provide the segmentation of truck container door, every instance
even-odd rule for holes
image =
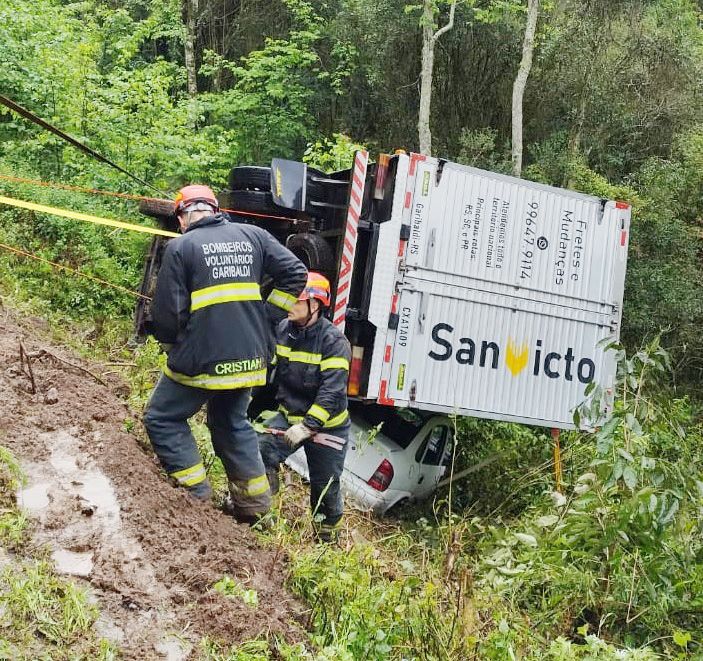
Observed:
[[[397,300],[395,322],[388,334],[387,397],[397,405],[560,427],[572,427],[573,409],[583,401],[585,388],[593,381],[610,388],[616,375],[613,354],[603,346],[619,335],[629,227],[629,206],[433,159],[418,162],[416,176],[409,183],[411,196],[405,220],[405,260],[396,284]]]

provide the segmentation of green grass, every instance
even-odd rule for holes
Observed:
[[[28,520],[26,514],[13,510],[5,510],[0,515],[0,545],[3,547],[12,551],[18,551],[24,548],[28,539]]]
[[[109,660],[117,658],[115,649],[108,641],[97,639],[93,627],[99,613],[97,608],[89,603],[86,592],[71,582],[58,577],[49,563],[42,560],[29,559],[22,561],[13,561],[0,572],[0,604],[3,614],[0,623],[0,654],[1,658],[69,660]]]

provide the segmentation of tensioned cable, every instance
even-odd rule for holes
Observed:
[[[83,193],[110,196],[138,201],[142,200],[151,201],[171,201],[150,197],[124,193],[120,193],[53,182],[49,182],[0,174],[0,179],[18,183],[66,190]],[[288,222],[295,223],[297,219],[288,217],[227,208],[222,207],[221,211],[242,215],[266,219],[281,220]]]
[[[61,189],[76,192],[96,194],[132,200],[158,200],[161,198],[153,198],[133,194],[108,191],[52,182],[8,175],[0,174],[0,179],[15,183],[35,185],[37,186]]]
[[[47,259],[12,246],[0,242],[0,248],[50,265],[67,271],[73,274],[99,283],[106,286],[116,289],[134,296],[142,298],[146,300],[151,300],[151,298],[140,293],[80,271],[67,266]]]
[[[0,195],[0,204],[4,204],[12,206],[72,219],[85,221],[97,224],[162,236],[171,237],[177,237],[181,235],[165,230],[115,220],[48,206],[7,197]]]
[[[0,102],[8,108],[23,117],[56,135],[85,153],[102,162],[110,166],[141,184],[157,192],[163,196],[168,197],[168,195],[143,179],[133,174],[122,167],[48,122],[5,96],[0,95]]]

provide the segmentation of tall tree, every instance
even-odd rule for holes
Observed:
[[[453,28],[457,0],[451,0],[449,18],[447,23],[442,27],[438,29],[437,18],[439,11],[439,3],[435,0],[423,0],[421,21],[423,41],[422,47],[420,100],[418,122],[419,146],[420,153],[430,155],[432,147],[432,139],[430,125],[430,119],[435,47],[439,37]]]
[[[539,9],[539,0],[528,0],[527,21],[524,36],[522,56],[518,72],[513,85],[512,104],[512,171],[515,176],[520,176],[522,169],[523,145],[523,96],[532,65],[534,46],[534,39]]]
[[[197,86],[196,51],[196,36],[198,5],[198,0],[184,0],[185,27],[186,31],[184,48],[185,52],[185,63],[187,74],[187,84],[188,94],[192,97],[196,96],[198,91]]]

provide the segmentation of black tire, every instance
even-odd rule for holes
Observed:
[[[134,329],[135,337],[139,340],[145,339],[148,333],[151,321],[151,300],[155,292],[157,276],[160,269],[165,249],[170,239],[162,236],[154,236],[144,263],[143,273],[139,291],[141,295],[137,300],[134,312]]]
[[[246,166],[232,168],[229,177],[229,190],[266,191],[271,191],[271,167]],[[328,175],[313,168],[307,168],[307,199],[335,204],[345,204],[348,186],[346,182],[338,184],[325,183],[313,180],[313,178],[320,178],[327,179]]]
[[[411,503],[410,498],[404,497],[397,501],[389,508],[383,512],[383,517],[401,518],[408,513],[403,510]]]
[[[229,177],[229,189],[234,190],[265,191],[270,191],[271,167],[242,166],[231,169]]]
[[[317,234],[303,233],[300,233],[289,236],[286,245],[305,265],[309,270],[317,271],[329,277],[334,269],[335,265],[334,255],[332,249],[327,241],[321,236]]]
[[[266,191],[230,190],[226,190],[221,192],[218,198],[221,208],[231,210],[236,214],[237,211],[247,211],[256,213],[274,215],[274,216],[295,217],[297,212],[293,210],[278,206],[273,201],[271,193]]]
[[[311,201],[339,205],[345,205],[347,200],[348,186],[346,182],[335,184],[327,182],[322,182],[312,181],[309,176],[307,186],[307,204],[309,205]],[[321,175],[323,178],[327,175]]]

